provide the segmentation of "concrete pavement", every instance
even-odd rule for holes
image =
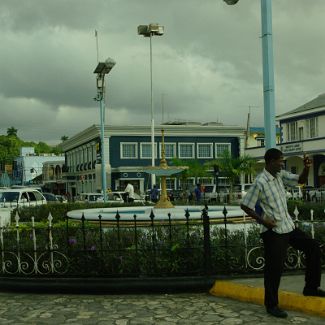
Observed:
[[[256,304],[238,301],[231,299],[217,297],[206,293],[161,294],[141,295],[93,295],[29,294],[6,293],[0,292],[0,324],[29,325],[47,325],[52,324],[59,325],[63,324],[98,325],[170,325],[177,324],[192,325],[203,325],[222,324],[226,325],[245,324],[297,324],[316,325],[324,324],[324,318],[292,311],[287,319],[277,319],[267,314],[263,307]]]

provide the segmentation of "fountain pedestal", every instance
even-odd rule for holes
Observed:
[[[154,207],[157,208],[174,208],[174,206],[170,201],[168,197],[166,183],[166,177],[181,172],[189,167],[185,166],[169,167],[165,158],[164,132],[164,130],[162,130],[162,158],[160,162],[160,165],[156,167],[154,166],[145,168],[144,171],[151,174],[154,174],[161,177],[161,192],[159,201],[158,201]]]

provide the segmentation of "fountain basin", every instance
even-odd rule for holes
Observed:
[[[150,221],[150,215],[152,211],[155,217],[154,220],[168,220],[168,215],[170,214],[172,220],[184,220],[186,211],[188,210],[190,219],[201,219],[202,213],[204,206],[176,206],[172,208],[157,208],[149,206],[143,207],[144,206],[136,207],[125,207],[103,208],[82,209],[69,211],[67,214],[69,218],[76,219],[81,219],[84,214],[85,220],[98,220],[98,216],[101,215],[103,221],[111,221],[116,220],[116,214],[119,213],[120,221],[133,221],[136,214],[138,221]],[[211,219],[220,219],[224,218],[223,209],[224,211],[224,206],[213,206],[208,208],[208,214]],[[227,206],[227,218],[236,218],[243,217],[244,213],[238,206]]]

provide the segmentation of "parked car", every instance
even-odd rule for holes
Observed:
[[[48,203],[60,203],[59,199],[52,193],[48,193],[44,192],[46,193],[42,193],[43,195],[46,199]]]
[[[309,190],[309,196],[311,201],[316,202],[321,202],[325,201],[325,183],[318,188],[313,189]]]
[[[202,194],[202,198],[208,202],[214,202],[217,200],[218,194],[216,190],[216,185],[212,184],[210,184],[204,185],[204,184],[200,187],[204,189],[204,192]]]
[[[303,195],[302,191],[301,186],[295,186],[295,187],[287,189],[287,194],[286,192],[287,199],[297,200],[301,200],[303,199]]]
[[[76,201],[81,202],[93,203],[97,203],[104,202],[104,197],[102,193],[82,193],[77,197]],[[109,192],[108,194],[107,192],[107,203],[122,203],[125,201],[119,197],[115,195],[113,195],[113,192]]]
[[[125,192],[123,191],[113,191],[109,193],[111,195],[115,201],[119,201],[123,202],[127,201],[125,199]],[[145,199],[142,198],[139,194],[135,193],[134,194],[134,203],[140,203],[144,204],[145,203]]]
[[[151,189],[148,189],[145,194],[145,195],[140,196],[141,200],[144,201],[151,203]],[[173,200],[175,199],[174,192],[174,190],[168,189],[167,188],[167,193],[168,197],[172,199]],[[161,190],[162,189],[158,188],[158,201],[160,197]]]
[[[33,206],[46,204],[47,202],[46,198],[39,191],[32,188],[18,188],[16,189],[4,189],[0,190],[0,207],[8,207],[12,208],[26,206]]]
[[[311,201],[310,191],[311,192],[312,192],[316,189],[314,187],[309,185],[306,185],[302,187],[303,200],[304,199],[306,201]]]
[[[104,199],[103,194],[99,193],[81,193],[77,196],[76,201],[81,202],[93,203],[100,202],[104,202]]]
[[[67,203],[68,201],[67,197],[63,195],[55,195],[60,202],[63,203]]]

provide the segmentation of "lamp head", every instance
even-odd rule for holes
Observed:
[[[162,26],[157,23],[152,23],[148,25],[139,25],[138,28],[138,33],[139,35],[143,35],[145,37],[149,37],[153,35],[158,36],[162,36],[164,33],[164,26]]]
[[[104,61],[106,62],[99,62],[94,72],[94,73],[101,74],[108,74],[114,66],[116,63],[113,59],[109,58],[108,58]]]
[[[224,2],[225,2],[229,5],[234,5],[240,0],[224,0]]]

